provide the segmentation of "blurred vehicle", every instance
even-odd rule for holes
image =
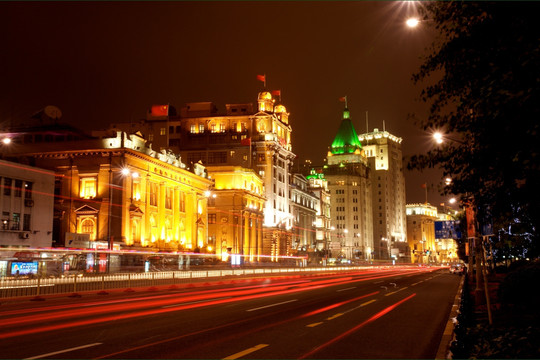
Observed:
[[[462,275],[464,271],[464,266],[460,264],[456,264],[458,265],[451,265],[449,269],[450,273],[455,274]]]

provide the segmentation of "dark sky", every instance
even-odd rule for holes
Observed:
[[[49,104],[58,106],[64,115],[61,120],[86,129],[106,128],[108,124],[141,119],[152,104],[169,103],[179,109],[187,102],[212,101],[224,112],[226,103],[256,102],[257,93],[264,88],[255,75],[266,74],[268,90],[281,90],[283,103],[288,109],[293,130],[293,151],[302,159],[311,159],[314,164],[321,164],[340,124],[343,106],[338,99],[346,95],[354,124],[358,133],[366,132],[366,110],[369,118],[369,130],[386,128],[390,133],[403,138],[403,155],[423,152],[433,145],[428,135],[416,127],[407,115],[426,116],[428,107],[418,100],[422,86],[413,85],[411,78],[432,40],[432,35],[426,26],[410,30],[403,23],[415,11],[413,3],[392,1],[297,2],[120,2],[15,2],[0,2],[0,33],[2,37],[0,122],[21,122]],[[425,202],[425,194],[420,185],[426,181],[436,187],[441,178],[434,172],[420,174],[406,171],[407,202]],[[429,193],[429,202],[435,205],[443,201],[434,190]]]

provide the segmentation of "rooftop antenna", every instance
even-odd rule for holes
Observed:
[[[369,131],[368,122],[368,111],[366,111],[366,133],[370,132]]]
[[[383,131],[387,131],[385,129],[385,120],[383,120]]]

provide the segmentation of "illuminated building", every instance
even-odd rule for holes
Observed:
[[[147,140],[152,143],[152,147],[158,149],[169,149],[181,155],[188,165],[200,162],[206,166],[238,166],[253,170],[263,180],[265,202],[263,212],[263,254],[277,260],[277,256],[291,254],[293,216],[291,212],[289,194],[290,172],[295,156],[292,152],[291,137],[292,129],[288,121],[289,114],[283,104],[277,104],[270,92],[264,91],[258,94],[257,107],[250,103],[242,104],[227,104],[225,113],[219,114],[216,107],[210,102],[189,103],[183,107],[178,115],[172,106],[150,109],[147,119],[137,123],[114,124],[112,128],[131,132],[140,131]]]
[[[50,247],[52,243],[53,203],[54,177],[53,172],[26,165],[0,160],[0,246],[19,247]]]
[[[435,230],[434,221],[438,219],[437,208],[429,204],[406,204],[407,224],[407,239],[410,250],[412,263],[426,264],[438,262],[437,245],[435,237]]]
[[[292,230],[293,234],[292,248],[296,251],[296,255],[313,257],[316,249],[316,234],[314,230],[316,219],[317,209],[320,208],[319,199],[308,187],[308,181],[302,174],[292,174],[292,183],[290,187],[290,204],[293,217],[293,226]]]
[[[437,249],[439,254],[439,258],[441,262],[448,263],[455,262],[459,261],[458,252],[458,246],[456,241],[452,238],[444,238],[440,239],[436,238]],[[438,216],[437,221],[454,221],[456,216],[458,212],[452,209],[444,208],[443,207],[443,211],[438,211]]]
[[[65,136],[57,129],[54,141],[42,142],[41,133],[26,129],[19,139],[19,144],[9,155],[23,161],[29,161],[38,167],[54,171],[56,178],[54,190],[54,219],[55,239],[58,246],[68,246],[66,239],[76,239],[80,245],[85,241],[93,248],[114,248],[125,247],[161,250],[193,250],[207,246],[207,224],[206,219],[207,199],[204,195],[213,184],[207,177],[204,166],[197,164],[186,166],[178,156],[166,151],[157,152],[146,146],[146,141],[138,135],[119,132],[103,133],[101,137],[81,137],[75,141],[73,136]],[[48,127],[54,132],[54,127]]]
[[[214,246],[216,255],[224,261],[228,260],[229,255],[234,254],[242,255],[245,262],[261,261],[264,247],[263,228],[263,211],[265,200],[262,180],[253,170],[236,166],[212,166],[207,168],[210,177],[214,179],[215,184],[212,196],[209,200],[208,223],[209,245]]]
[[[372,208],[372,186],[368,161],[362,150],[362,146],[350,118],[349,110],[345,108],[343,114],[343,118],[339,129],[331,145],[328,153],[327,162],[323,169],[324,176],[327,179],[331,205],[333,233],[330,248],[333,258],[339,255],[348,261],[363,260],[372,260],[374,255]]]
[[[312,169],[306,178],[309,182],[309,190],[314,193],[318,200],[317,205],[316,212],[315,229],[316,233],[315,237],[316,243],[316,250],[322,255],[324,262],[327,255],[328,246],[330,241],[331,227],[331,204],[330,195],[328,191],[328,181],[326,180],[322,171],[318,172],[314,169]]]
[[[391,134],[387,131],[380,131],[376,129],[372,132],[358,135],[371,170],[372,189],[373,193],[372,197],[374,249],[377,259],[393,259],[408,261],[408,254],[406,236],[406,198],[401,145],[402,139]]]

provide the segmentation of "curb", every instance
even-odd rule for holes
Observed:
[[[449,318],[446,324],[441,340],[435,359],[439,360],[448,359],[452,359],[452,356],[449,350],[451,343],[454,339],[454,329],[456,322],[457,324],[456,318],[458,314],[462,291],[464,281],[466,277],[463,275],[449,315]]]

